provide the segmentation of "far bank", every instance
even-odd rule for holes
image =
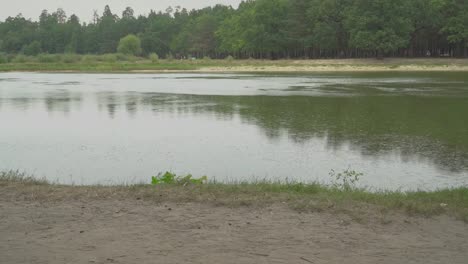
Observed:
[[[165,72],[238,72],[242,73],[251,72],[405,72],[409,71],[418,72],[447,72],[457,71],[464,72],[468,71],[468,59],[438,58],[411,59],[405,58],[390,58],[381,60],[373,59],[339,59],[317,60],[223,60],[200,59],[184,60],[152,60],[136,57],[124,57],[108,55],[95,56],[83,55],[51,55],[48,59],[33,57],[25,57],[6,63],[0,64],[0,72],[87,72],[91,73],[102,72],[152,73]]]

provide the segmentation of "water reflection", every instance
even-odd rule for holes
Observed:
[[[468,99],[462,98],[421,97],[402,96],[382,97],[373,96],[359,97],[303,97],[295,96],[285,97],[263,96],[214,96],[192,95],[174,95],[151,93],[133,93],[117,95],[113,93],[99,94],[99,105],[106,105],[110,119],[114,117],[117,108],[123,109],[133,118],[139,109],[150,109],[155,112],[167,112],[182,115],[190,114],[199,115],[207,115],[214,114],[218,119],[229,120],[238,115],[243,122],[260,127],[266,136],[272,139],[279,138],[284,132],[295,144],[303,144],[314,137],[326,140],[329,149],[336,150],[349,143],[364,156],[377,156],[397,152],[406,160],[426,158],[441,168],[456,172],[468,170],[468,120],[466,116],[468,112]],[[118,107],[119,101],[126,107]]]
[[[47,112],[52,113],[56,112],[60,112],[64,114],[68,114],[74,106],[76,111],[80,111],[79,110],[81,106],[82,96],[80,93],[73,93],[68,90],[56,90],[54,91],[49,91],[45,92],[44,97],[44,102]]]
[[[201,130],[208,135],[196,135],[205,144],[217,144],[209,140],[216,134],[229,132],[231,141],[238,134],[235,144],[240,145],[221,148],[211,147],[235,159],[248,155],[244,148],[251,148],[256,142],[246,143],[257,137],[250,132],[244,134],[243,129],[254,127],[260,130],[263,137],[268,139],[271,144],[284,147],[271,149],[285,153],[275,154],[278,164],[285,160],[298,160],[300,157],[289,157],[285,149],[305,151],[309,158],[297,164],[283,164],[294,173],[302,173],[308,161],[320,165],[313,151],[320,151],[317,142],[323,142],[329,160],[338,155],[341,164],[346,164],[347,155],[358,153],[363,160],[388,160],[392,157],[397,157],[403,162],[416,164],[407,174],[413,178],[417,172],[417,164],[431,164],[447,176],[468,172],[468,82],[465,77],[458,75],[445,75],[433,78],[425,76],[418,78],[371,78],[364,76],[266,76],[262,75],[236,76],[226,75],[204,76],[146,76],[116,75],[111,77],[93,76],[87,80],[83,77],[71,75],[57,77],[48,75],[39,80],[21,82],[14,78],[0,78],[1,83],[11,82],[17,87],[0,86],[0,113],[16,115],[21,112],[30,112],[39,115],[43,111],[50,115],[61,112],[67,119],[58,122],[70,122],[85,126],[94,126],[85,122],[100,113],[108,117],[98,119],[100,129],[111,132],[118,127],[120,135],[128,133],[127,137],[138,143],[138,137],[133,135],[138,129],[154,131],[147,136],[154,142],[164,141],[160,129],[167,130],[168,138],[186,139],[192,130],[200,130],[197,126],[208,126]],[[263,144],[256,151],[265,162],[268,149]],[[122,159],[127,155],[122,147],[121,152],[112,151],[114,161]],[[90,143],[98,145],[111,144],[98,137]],[[187,153],[193,157],[201,154],[195,149],[187,149]],[[89,143],[80,143],[80,148],[92,149]],[[112,149],[121,149],[119,142],[112,142]],[[222,122],[222,129],[218,126],[210,127],[215,122]],[[173,124],[168,120],[178,120],[182,123]],[[202,120],[204,124],[198,124],[192,120]],[[179,145],[180,151],[184,151],[185,145]],[[142,79],[141,88],[136,80]],[[125,130],[132,124],[137,127]],[[160,159],[177,159],[171,156]],[[203,143],[189,142],[195,146]],[[249,167],[244,164],[237,164],[241,167]],[[375,171],[386,175],[385,171]],[[176,155],[171,152],[163,155]],[[434,176],[442,173],[432,172]]]

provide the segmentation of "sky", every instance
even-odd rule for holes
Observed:
[[[93,10],[97,10],[99,14],[102,14],[105,5],[110,5],[112,12],[121,16],[122,11],[128,6],[132,7],[135,11],[135,15],[146,14],[152,9],[157,11],[164,10],[169,6],[180,6],[189,9],[206,7],[218,4],[231,5],[236,8],[242,0],[0,0],[0,20],[3,21],[10,16],[15,16],[20,13],[27,19],[37,20],[42,10],[46,9],[50,11],[54,11],[58,8],[64,9],[68,16],[75,13],[80,18],[82,22],[88,22],[92,20]]]

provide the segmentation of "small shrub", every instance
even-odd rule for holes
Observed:
[[[12,60],[13,63],[24,63],[28,61],[28,57],[22,54],[19,54],[15,56]]]
[[[234,57],[230,55],[224,59],[230,62],[234,61]]]
[[[88,63],[97,62],[98,60],[97,56],[98,57],[99,56],[89,54],[88,55],[84,55],[82,58],[82,61]]]
[[[149,59],[153,62],[151,63],[157,63],[159,62],[159,58],[158,54],[154,53],[152,53],[149,55]]]
[[[6,55],[2,54],[0,54],[0,64],[7,63],[8,63],[8,59]]]
[[[112,62],[110,63],[116,62],[118,61],[118,57],[117,54],[106,54],[99,56],[99,59],[106,62]]]
[[[192,175],[182,176],[177,176],[176,174],[169,172],[167,172],[163,174],[161,173],[156,176],[153,176],[152,179],[151,184],[153,185],[170,184],[183,185],[183,186],[191,184],[204,184],[207,182],[207,178],[208,177],[204,176],[200,178],[195,178],[194,179]]]
[[[203,59],[205,61],[210,61],[211,59],[211,57],[209,56],[204,56]]]
[[[64,54],[61,58],[62,62],[67,63],[75,63],[80,61],[81,60],[81,56],[76,54]]]
[[[11,54],[6,54],[6,59],[7,57],[8,62],[13,62],[13,61],[16,56],[17,55]]]
[[[356,185],[364,174],[356,171],[355,170],[347,169],[342,172],[338,173],[335,172],[335,170],[331,170],[329,174],[332,179],[333,185],[337,188],[341,190],[348,191],[354,190],[356,189]]]
[[[39,41],[34,41],[30,43],[30,44],[23,47],[23,53],[28,56],[36,56],[41,53],[41,45]]]
[[[116,53],[118,54],[114,54],[116,55],[117,61],[133,61],[134,59],[134,57],[130,55],[121,53]]]
[[[172,54],[173,53],[168,53],[166,56],[166,60],[171,61],[174,59],[174,58]]]
[[[60,62],[61,60],[61,55],[57,54],[39,54],[37,57],[38,61],[41,63],[53,63]]]

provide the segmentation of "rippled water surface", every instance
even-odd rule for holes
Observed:
[[[191,173],[197,176],[206,175],[219,181],[236,181],[268,179],[330,182],[329,171],[352,168],[365,174],[359,184],[373,188],[400,189],[433,189],[451,186],[466,186],[468,182],[468,76],[464,73],[389,73],[273,75],[235,74],[68,74],[0,73],[0,170],[17,169],[54,181],[67,184],[115,184],[148,182],[150,177],[158,172],[169,170],[179,173]]]

